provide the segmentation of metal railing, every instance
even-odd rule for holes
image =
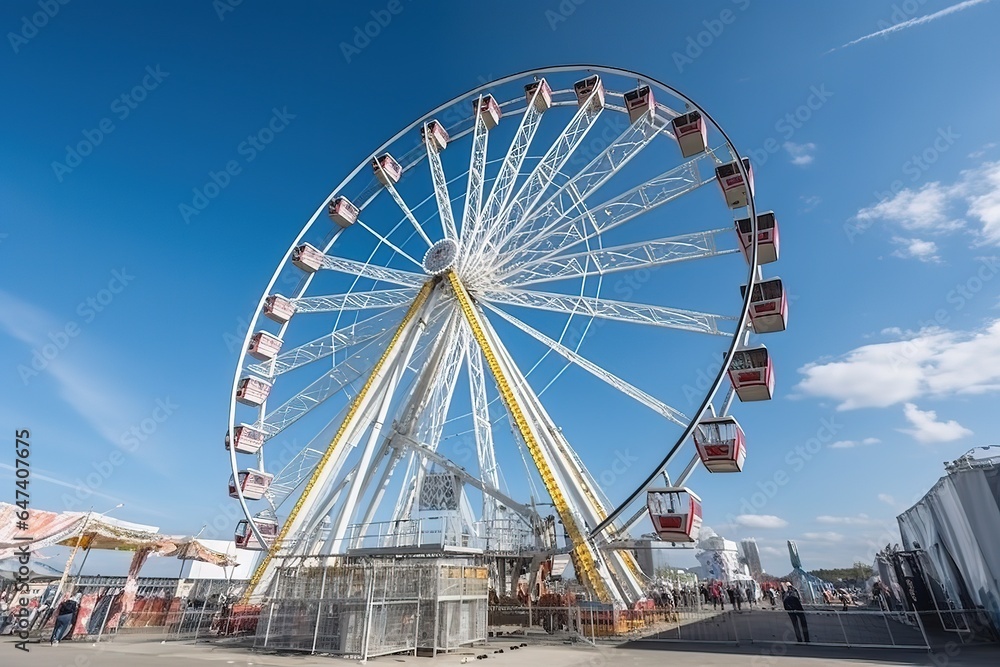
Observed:
[[[941,613],[949,618],[943,620],[937,611],[920,612],[823,609],[810,608],[798,613],[768,608],[714,610],[708,607],[694,608],[672,607],[630,611],[615,610],[603,605],[583,605],[567,607],[490,607],[489,628],[491,636],[508,636],[531,632],[536,638],[541,630],[556,640],[575,639],[592,643],[634,641],[723,643],[732,645],[753,644],[799,643],[820,646],[919,649],[997,641],[997,633],[990,625],[988,616],[982,610],[952,610]]]

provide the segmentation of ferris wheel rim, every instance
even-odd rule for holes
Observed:
[[[230,434],[235,434],[236,422],[236,390],[244,372],[248,345],[260,320],[266,299],[271,294],[281,272],[288,264],[292,253],[320,217],[330,199],[356,178],[371,161],[425,120],[465,99],[490,88],[531,76],[579,71],[595,72],[635,78],[660,87],[700,112],[721,134],[729,151],[736,159],[739,170],[746,180],[747,174],[737,149],[722,126],[696,102],[675,88],[648,75],[621,68],[589,64],[566,64],[530,69],[484,83],[456,96],[417,118],[383,143],[345,177],[324,199],[296,236],[279,262],[258,303],[244,338],[231,388],[228,425]],[[726,376],[727,366],[723,364],[697,411],[664,460],[654,471],[646,482],[591,532],[592,536],[599,535],[636,499],[690,436],[699,419],[711,405]],[[732,340],[726,352],[726,358],[730,358],[735,350],[739,348],[747,325],[752,290],[747,290]],[[756,269],[758,239],[755,201],[752,191],[748,193],[748,206],[753,233],[747,282],[752,285]],[[237,486],[238,500],[254,536],[264,544],[251,511],[238,483]],[[238,480],[239,467],[235,446],[231,446],[229,456],[233,477]],[[306,277],[295,291],[293,299],[305,293],[312,277]],[[333,245],[342,230],[338,230],[328,245]]]

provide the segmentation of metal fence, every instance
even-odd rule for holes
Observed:
[[[867,647],[922,649],[972,643],[995,642],[999,638],[981,610],[951,610],[947,612],[899,612],[810,608],[798,614],[773,609],[715,610],[708,608],[664,608],[636,611],[613,610],[601,604],[568,607],[494,607],[490,609],[489,632],[494,638],[524,635],[531,631],[533,638],[541,633],[558,640],[573,639],[595,644],[635,641],[720,643],[736,645],[747,644],[804,643],[821,646]]]
[[[108,641],[118,636],[139,635],[166,639],[199,638],[226,635],[231,636],[240,634],[259,612],[232,606],[242,593],[246,582],[241,580],[190,580],[171,578],[139,578],[138,587],[130,611],[125,611],[124,577],[83,576],[69,579],[65,590],[82,595],[76,620],[66,638]],[[47,640],[51,635],[55,620],[49,599],[39,607],[32,622],[32,631],[37,638]]]
[[[431,559],[399,562],[374,560],[323,567],[280,568],[276,575],[275,594],[261,609],[254,640],[254,647],[367,658],[394,653],[426,651],[435,654],[486,639],[488,592],[487,568]]]

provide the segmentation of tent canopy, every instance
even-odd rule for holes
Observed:
[[[53,512],[31,509],[27,532],[17,528],[17,506],[0,502],[0,558],[8,558],[17,554],[24,545],[31,551],[54,545],[99,549],[137,551],[143,550],[162,556],[204,561],[224,567],[235,565],[236,561],[229,555],[213,550],[192,537],[163,535],[158,533],[159,527],[134,523],[86,512]]]

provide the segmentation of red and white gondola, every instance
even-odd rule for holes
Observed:
[[[253,469],[247,469],[238,471],[238,478],[239,488],[242,492],[244,497],[249,500],[258,500],[262,498],[268,489],[274,477],[272,474]],[[229,486],[229,493],[230,497],[235,498],[239,497],[236,480],[230,475]]]
[[[228,431],[225,440],[226,451],[228,451],[231,445],[231,441],[235,440],[235,448],[237,453],[248,454],[256,454],[264,444],[265,437],[263,432],[247,424],[242,424],[235,427],[235,438],[231,439]]]
[[[624,101],[626,109],[629,115],[630,123],[634,123],[641,119],[647,112],[651,112],[650,117],[651,122],[655,117],[655,112],[656,108],[653,92],[649,86],[642,86],[634,90],[624,93]]]
[[[388,152],[378,157],[372,159],[372,168],[375,175],[382,185],[385,186],[398,183],[401,177],[402,169],[398,162]]]
[[[729,377],[739,399],[744,402],[753,401],[769,400],[773,397],[774,385],[774,373],[772,361],[767,349],[763,346],[745,349],[735,351],[729,366]]]
[[[777,261],[779,257],[779,231],[777,222],[773,210],[757,215],[757,227],[758,241],[757,264],[761,265]],[[736,220],[735,226],[745,259],[749,264],[751,255],[753,238],[753,232],[750,217]]]
[[[295,310],[294,304],[287,298],[279,294],[271,294],[265,300],[263,314],[270,319],[280,324],[287,323],[294,314]]]
[[[530,104],[534,96],[534,107],[540,114],[551,108],[552,104],[552,90],[546,80],[542,78],[526,85],[525,88],[526,102]]]
[[[683,157],[689,158],[705,151],[707,147],[707,125],[700,112],[695,110],[678,116],[672,119],[671,124]]]
[[[693,436],[698,454],[705,468],[711,473],[741,472],[746,458],[745,434],[736,419],[729,416],[702,419],[694,431]]]
[[[780,278],[776,277],[756,282],[753,287],[749,315],[754,332],[760,334],[784,331],[787,327],[788,311],[788,303],[787,296]],[[746,286],[741,286],[741,292],[745,297],[746,291]]]
[[[258,331],[252,337],[249,344],[247,352],[255,358],[262,361],[266,361],[274,358],[278,353],[282,345],[282,340],[276,336],[265,331]]]
[[[235,531],[234,538],[237,548],[249,550],[262,550],[270,548],[278,534],[278,524],[275,520],[261,517],[255,517],[254,521],[257,527],[265,541],[265,545],[261,545],[252,531],[248,521],[244,519],[238,522]]]
[[[721,165],[716,168],[716,177],[720,185],[729,208],[734,209],[748,206],[750,197],[754,191],[754,184],[753,173],[749,158],[743,157],[742,162],[749,178],[745,181],[736,161]]]
[[[265,402],[272,387],[270,383],[262,379],[251,376],[246,376],[241,379],[237,385],[236,400],[241,403],[253,407],[258,407]]]
[[[697,542],[702,523],[702,514],[701,499],[692,491],[685,487],[666,487],[647,490],[647,508],[656,533],[662,541],[676,543],[692,543]]]

